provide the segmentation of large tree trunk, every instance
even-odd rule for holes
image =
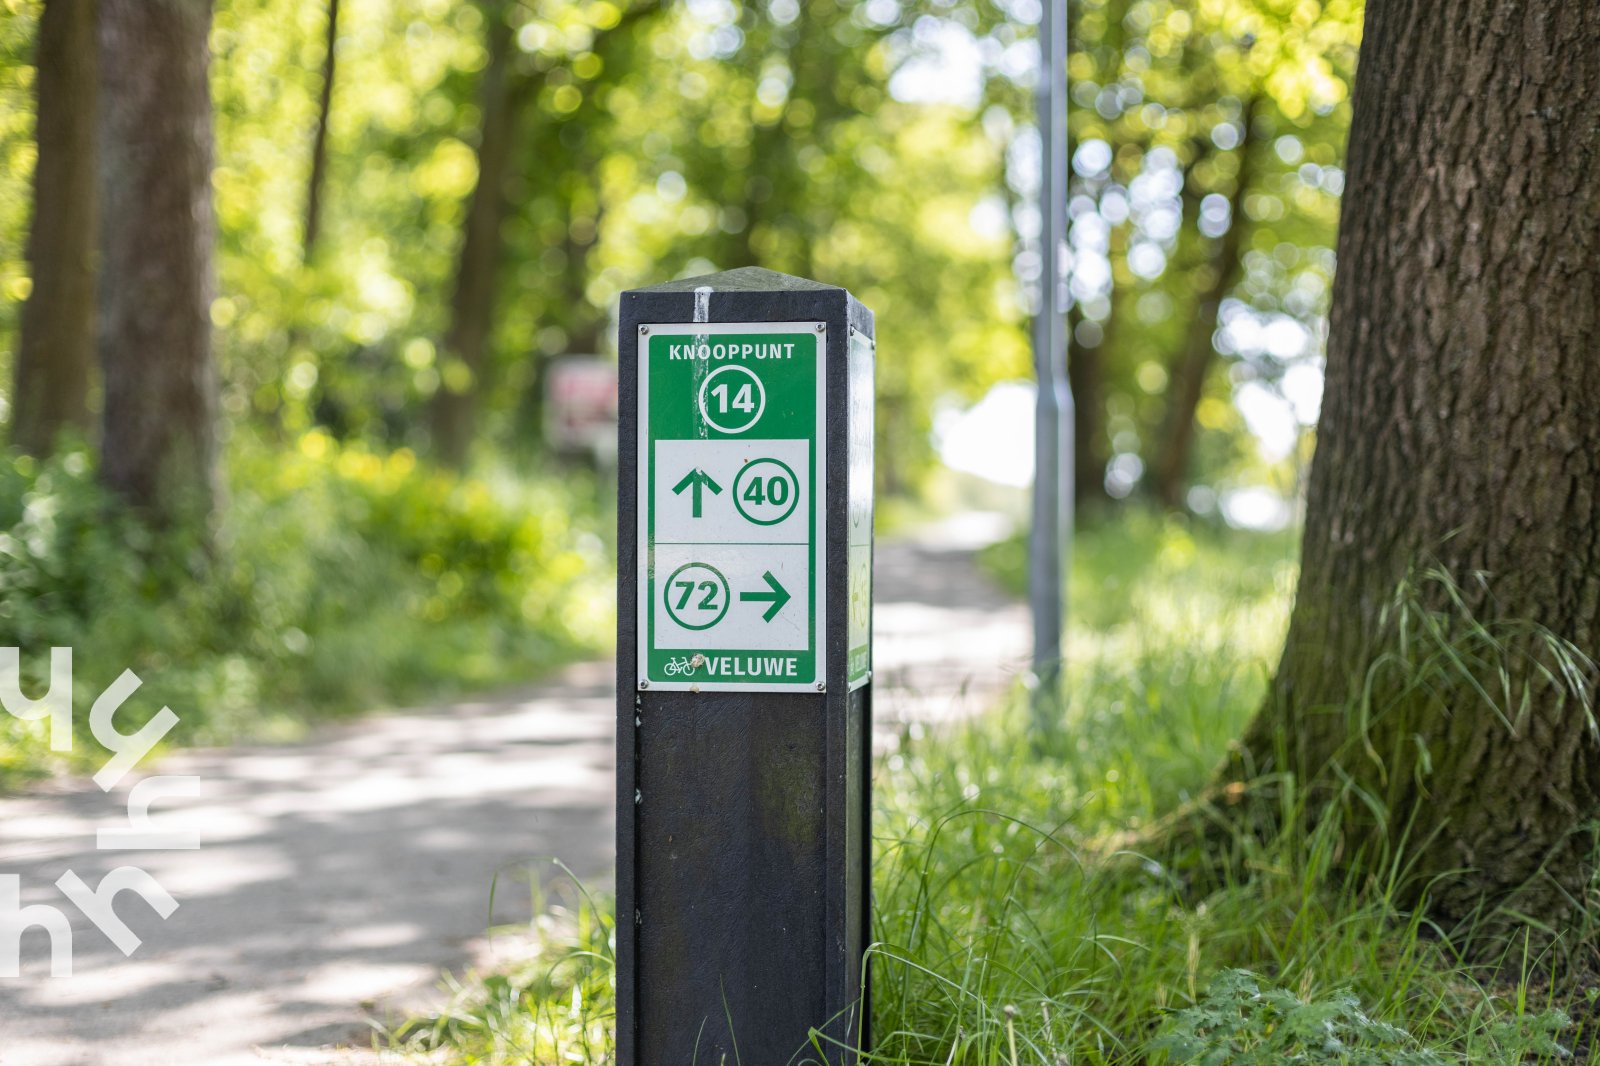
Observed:
[[[1590,656],[1600,649],[1600,182],[1600,5],[1493,0],[1372,0],[1367,7],[1331,317],[1324,407],[1309,493],[1301,579],[1287,643],[1269,702],[1241,745],[1250,770],[1282,769],[1335,786],[1340,776],[1388,804],[1387,827],[1369,818],[1364,831],[1406,841],[1413,892],[1447,920],[1470,916],[1481,902],[1502,918],[1559,922],[1590,885],[1594,816],[1600,812],[1600,744],[1581,703],[1595,692],[1594,669],[1578,659],[1563,683],[1544,673],[1562,659],[1562,646],[1526,628],[1529,621]],[[1454,582],[1423,576],[1413,610],[1395,592],[1420,565]]]
[[[33,289],[22,311],[13,393],[12,440],[17,447],[33,455],[46,455],[64,429],[87,433],[89,425],[88,390],[94,343],[95,142],[96,86],[95,0],[47,0],[39,25],[36,66],[36,135],[38,154],[34,177],[34,214],[27,248]]]
[[[209,308],[213,292],[212,135],[208,79],[209,0],[102,0],[100,26],[102,147],[103,261],[100,290],[100,352],[106,391],[101,468],[103,480],[130,503],[160,521],[196,519],[209,513],[215,500],[217,378],[212,359]]]
[[[494,317],[494,306],[501,255],[501,230],[506,211],[506,184],[510,175],[511,149],[521,105],[529,95],[525,86],[514,84],[512,34],[503,15],[494,14],[489,31],[489,59],[483,75],[481,132],[477,150],[478,178],[469,202],[451,309],[451,322],[445,339],[443,382],[433,398],[432,417],[434,444],[440,461],[456,467],[464,464],[473,439],[487,365],[487,350]]]

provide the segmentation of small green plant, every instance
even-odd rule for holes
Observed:
[[[1307,1066],[1444,1066],[1443,1058],[1420,1045],[1406,1029],[1370,1018],[1352,992],[1344,989],[1307,1001],[1284,989],[1266,986],[1251,972],[1231,968],[1214,976],[1198,1004],[1172,1013],[1151,1045],[1151,1052],[1164,1053],[1170,1066],[1275,1066],[1292,1063]]]
[[[1247,538],[1137,515],[1081,540],[1068,655],[1070,700],[1057,733],[1039,744],[1024,700],[935,728],[913,723],[874,772],[873,1050],[861,1061],[878,1066],[1268,1066],[1526,1066],[1600,1062],[1587,1035],[1554,1008],[1579,996],[1560,953],[1535,950],[1497,979],[1462,962],[1468,929],[1440,930],[1408,901],[1405,853],[1398,847],[1363,865],[1350,862],[1346,809],[1285,782],[1279,831],[1219,838],[1232,857],[1202,879],[1121,849],[1131,835],[1204,792],[1220,759],[1260,704],[1283,633],[1294,576],[1291,541]],[[476,989],[485,1027],[443,1029],[437,1046],[450,1063],[557,1062],[559,1057],[492,1058],[492,1054],[570,1017],[570,985],[537,986],[512,977],[524,994],[514,1015],[493,1014],[486,1005],[505,1000],[504,985]],[[603,1027],[563,1036],[570,1061],[610,1062],[612,1037]],[[797,1051],[792,1066],[855,1060],[839,1048],[819,1042]],[[612,1008],[585,997],[589,1019]]]
[[[533,949],[509,973],[446,979],[452,1002],[432,1018],[411,1021],[389,1036],[393,1046],[421,1054],[448,1049],[451,1062],[466,1066],[521,1066],[525,1064],[564,1063],[597,1066],[614,1062],[614,908],[612,900],[593,898],[572,880],[578,899],[573,906],[543,906],[542,893],[535,892],[535,906],[540,912],[532,927]]]
[[[1402,1027],[1374,1019],[1353,992],[1344,988],[1307,1000],[1288,990],[1266,984],[1255,973],[1231,968],[1214,975],[1197,1005],[1172,1012],[1148,1047],[1155,1061],[1169,1066],[1440,1066],[1455,1061],[1428,1047]],[[1467,1042],[1468,1061],[1512,1064],[1569,1061],[1574,1055],[1559,1041],[1574,1027],[1570,1018],[1557,1008],[1534,1014],[1516,1013],[1497,1021]]]

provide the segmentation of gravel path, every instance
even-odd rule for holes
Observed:
[[[263,1062],[355,1066],[381,1057],[328,1048],[363,1040],[370,1020],[436,998],[440,969],[493,963],[490,925],[527,922],[539,891],[561,891],[557,856],[580,877],[604,885],[612,862],[612,666],[604,662],[578,665],[525,691],[325,728],[303,743],[183,753],[165,760],[159,772],[200,776],[201,793],[163,807],[163,825],[200,832],[200,851],[120,853],[95,851],[95,829],[126,823],[126,782],[109,796],[83,780],[0,801],[0,875],[20,874],[23,904],[62,901],[53,882],[69,869],[94,886],[115,866],[137,862],[181,903],[165,922],[128,894],[117,909],[144,945],[128,960],[74,908],[74,976],[49,979],[46,936],[37,930],[24,936],[22,978],[0,981],[0,1066],[233,1066]],[[984,516],[965,516],[878,548],[877,654],[878,742],[887,745],[906,720],[935,720],[978,710],[1015,678],[1028,645],[1026,612],[977,572],[971,550],[997,532]]]

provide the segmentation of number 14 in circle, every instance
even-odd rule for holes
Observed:
[[[705,378],[699,389],[698,404],[702,419],[711,427],[725,433],[734,434],[743,433],[755,425],[764,411],[766,400],[765,388],[760,378],[754,371],[742,366],[732,365],[719,368]]]

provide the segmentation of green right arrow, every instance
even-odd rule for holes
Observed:
[[[769,569],[762,576],[770,590],[766,592],[756,591],[740,592],[740,601],[771,602],[771,605],[763,615],[764,621],[770,622],[790,600],[792,596],[777,580]]]

